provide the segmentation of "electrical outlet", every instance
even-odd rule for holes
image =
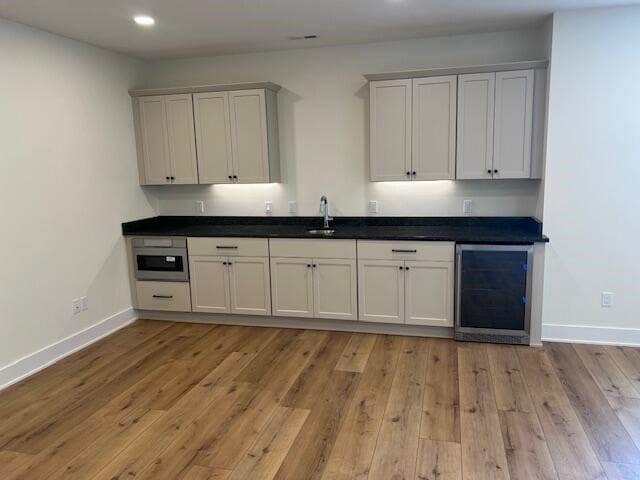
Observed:
[[[471,215],[473,202],[472,200],[464,200],[463,203],[463,214],[466,215]]]
[[[82,304],[81,299],[76,299],[72,300],[72,314],[75,315],[81,313],[82,309]]]
[[[292,214],[298,213],[297,212],[297,202],[295,201],[288,201],[288,212]]]
[[[205,210],[204,201],[199,200],[195,202],[196,210],[197,213],[204,213]]]
[[[265,201],[265,212],[267,215],[271,215],[273,212],[273,203],[270,201]]]
[[[613,307],[612,306],[613,298],[613,293],[611,292],[602,292],[601,297],[601,306],[607,308]]]
[[[376,200],[369,200],[368,203],[367,210],[369,214],[377,214],[379,211],[378,201]]]
[[[87,296],[84,296],[80,298],[81,307],[82,311],[86,311],[89,309],[89,305],[88,298]]]

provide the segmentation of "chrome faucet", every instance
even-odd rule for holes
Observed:
[[[323,213],[324,217],[324,223],[323,228],[328,230],[329,226],[329,221],[334,219],[330,216],[329,209],[329,205],[327,197],[323,195],[320,200],[320,211]]]

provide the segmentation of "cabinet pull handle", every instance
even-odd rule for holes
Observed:
[[[166,299],[172,299],[173,297],[173,295],[158,295],[154,294],[153,297],[153,298]]]
[[[216,246],[216,249],[238,249],[238,246]]]
[[[417,253],[417,250],[415,249],[392,249],[392,252],[395,253]]]

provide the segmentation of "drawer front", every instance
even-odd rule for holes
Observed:
[[[318,240],[314,239],[270,239],[270,251],[272,257],[297,258],[331,258],[356,259],[356,240],[327,239]]]
[[[261,257],[268,257],[269,253],[268,240],[264,238],[239,238],[227,237],[213,238],[188,238],[188,251],[189,255],[198,256],[206,256],[210,255],[223,256],[238,256]]]
[[[399,241],[358,241],[358,258],[363,259],[390,260],[414,260],[431,261],[454,262],[454,242],[421,242]]]
[[[190,288],[189,283],[181,282],[165,282],[143,281],[136,281],[137,304],[135,308],[147,310],[173,311],[180,312],[191,312],[191,307]]]

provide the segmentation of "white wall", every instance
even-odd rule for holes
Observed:
[[[22,357],[71,335],[131,306],[123,240],[120,228],[120,222],[154,214],[154,210],[138,185],[131,108],[127,89],[136,84],[140,66],[137,62],[84,44],[0,19],[0,162],[3,174],[0,181],[0,241],[2,256],[0,271],[0,368]],[[71,316],[71,298],[89,295],[90,310],[75,317]]]
[[[273,81],[283,86],[278,98],[283,177],[282,183],[269,185],[238,185],[163,187],[145,187],[158,201],[161,214],[195,214],[195,200],[205,200],[207,215],[262,215],[265,200],[273,201],[275,215],[287,215],[287,200],[297,200],[299,215],[317,215],[320,195],[327,194],[336,215],[362,215],[366,213],[366,201],[373,198],[379,201],[381,215],[462,215],[462,199],[473,199],[475,215],[535,215],[540,181],[465,181],[374,183],[368,182],[368,92],[363,74],[398,70],[493,63],[544,58],[544,35],[539,29],[484,34],[441,37],[364,45],[318,48],[158,62],[150,65],[147,71],[145,84],[150,87],[256,81]]]
[[[640,260],[637,252],[640,235],[640,114],[640,7],[629,7],[566,12],[554,14],[550,87],[547,159],[544,211],[544,230],[551,240],[546,250],[543,316],[543,337],[640,344]],[[614,292],[614,308],[600,308],[601,291]]]

